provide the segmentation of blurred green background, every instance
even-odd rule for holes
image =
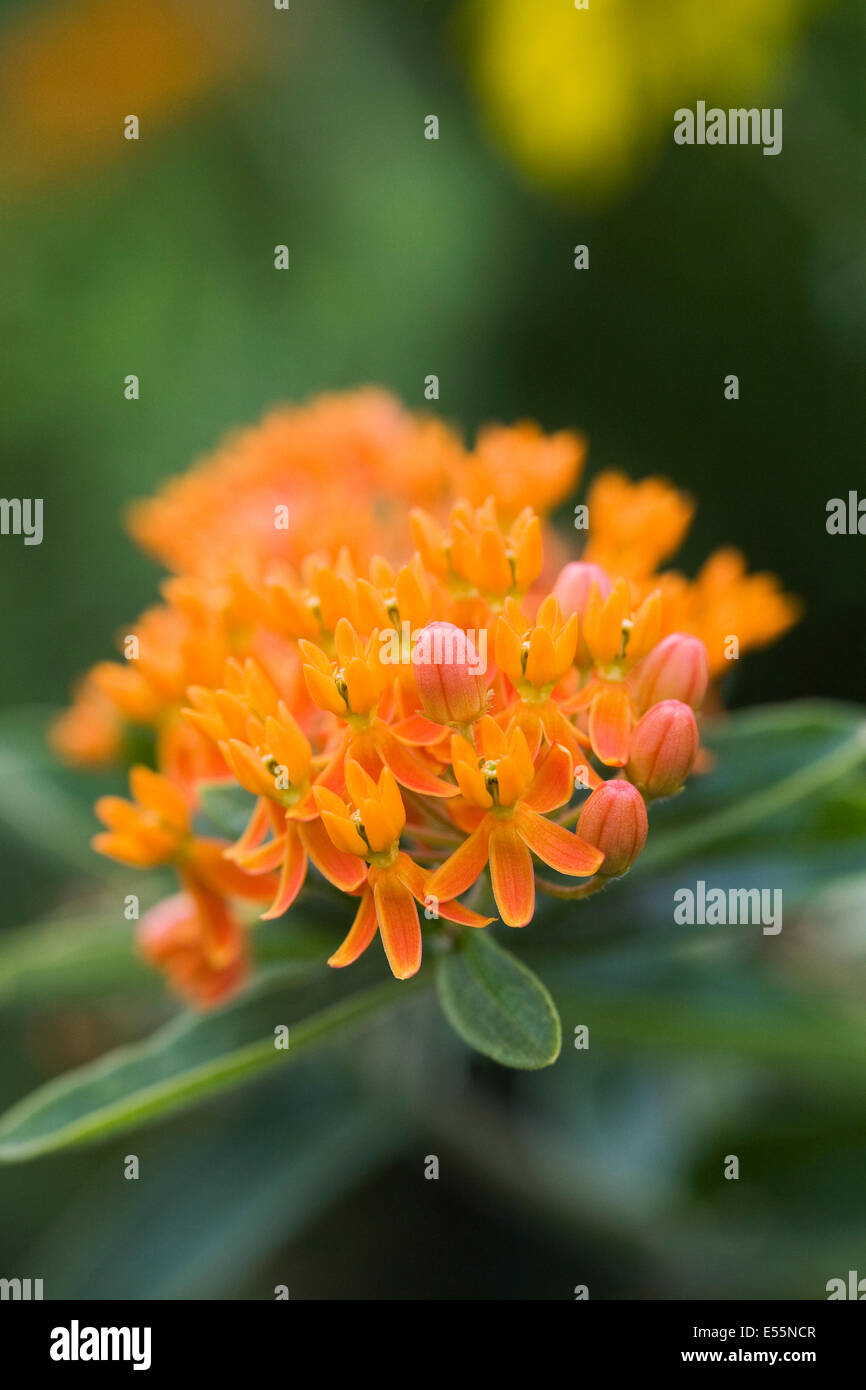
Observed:
[[[7,953],[0,961],[4,1101],[152,1026],[175,1010],[125,956],[115,880],[90,861],[88,800],[110,782],[60,773],[41,750],[38,710],[62,704],[72,678],[112,650],[112,636],[154,598],[158,571],[123,536],[121,509],[275,403],[369,381],[424,409],[424,377],[440,376],[439,412],[464,426],[527,417],[588,433],[589,468],[665,474],[700,504],[680,565],[691,573],[715,546],[732,542],[806,601],[805,620],[781,644],[743,660],[725,691],[733,708],[805,696],[857,701],[865,695],[863,538],[826,535],[826,501],[866,485],[861,428],[866,384],[866,12],[859,0],[809,5],[759,0],[722,20],[713,6],[612,3],[623,29],[648,23],[655,42],[636,57],[614,28],[597,116],[631,157],[610,185],[578,159],[551,172],[520,153],[482,73],[515,60],[485,5],[294,0],[288,13],[248,2],[30,3],[1,5],[3,495],[45,498],[44,544],[1,539],[0,794]],[[277,1282],[301,1298],[567,1298],[580,1283],[595,1297],[822,1297],[826,1280],[866,1263],[863,985],[866,791],[853,766],[767,826],[722,841],[692,865],[663,864],[580,911],[580,952],[562,954],[562,916],[539,928],[539,974],[548,951],[567,1033],[562,1060],[548,1073],[516,1075],[468,1055],[424,996],[365,1033],[357,1049],[329,1051],[165,1126],[0,1171],[0,1274],[44,1277],[47,1296],[270,1297]],[[677,938],[670,923],[671,887],[710,873],[716,882],[781,884],[791,913],[779,938]],[[784,152],[771,159],[755,148],[678,149],[671,138],[674,107],[730,102],[784,108]],[[764,734],[737,741],[743,779],[732,790],[711,779],[695,798],[760,792],[767,780],[824,757],[856,727],[811,715],[780,739],[781,766],[757,765]],[[51,912],[86,922],[98,909],[114,944],[101,984],[96,949],[79,988],[46,951],[29,964],[21,925]],[[572,103],[583,70],[556,58],[560,6],[538,4],[535,36],[554,53],[528,97],[534,118]],[[605,1042],[577,1054],[568,1035],[591,1015]],[[763,15],[762,63],[737,65]],[[619,77],[634,117],[628,129],[615,123]],[[741,1155],[740,1183],[720,1181],[724,1154]],[[122,1181],[124,1154],[141,1156],[142,1180]],[[290,246],[291,271],[274,273],[275,244]],[[129,111],[142,119],[138,143],[121,138]],[[574,244],[590,246],[590,271],[574,271]],[[441,1157],[440,1181],[423,1180],[425,1154]],[[740,376],[740,401],[723,399],[726,373]],[[126,374],[140,376],[141,400],[124,400]],[[439,116],[439,141],[424,140],[426,115]],[[648,74],[669,52],[666,85]]]

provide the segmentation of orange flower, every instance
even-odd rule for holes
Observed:
[[[219,895],[199,888],[167,898],[148,911],[141,920],[137,938],[139,950],[148,962],[165,972],[173,988],[191,1004],[200,1009],[214,1007],[236,992],[245,977],[248,967],[244,932]]]
[[[107,828],[93,837],[92,846],[99,852],[131,867],[139,868],[173,864],[186,881],[224,894],[255,899],[267,895],[272,883],[258,884],[224,859],[224,841],[194,835],[191,828],[189,809],[182,793],[164,776],[141,765],[131,767],[129,778],[133,801],[115,796],[105,796],[97,799],[95,813]]]
[[[535,625],[528,626],[519,604],[512,598],[507,599],[503,614],[498,618],[495,633],[495,655],[497,664],[517,691],[520,703],[510,711],[510,726],[521,728],[530,744],[537,744],[542,732],[550,743],[562,743],[576,760],[582,756],[582,747],[589,742],[565,716],[559,702],[552,698],[555,688],[571,670],[576,655],[579,624],[575,613],[564,622],[557,598],[551,594],[539,606]],[[588,779],[593,782],[598,775],[587,768]]]
[[[386,765],[404,787],[424,795],[447,797],[456,794],[456,788],[436,775],[428,761],[412,750],[411,745],[434,741],[441,735],[435,728],[431,734],[411,721],[394,727],[376,713],[388,682],[389,669],[380,659],[378,633],[374,634],[363,644],[346,619],[340,619],[335,633],[336,659],[333,663],[319,647],[302,640],[299,644],[307,659],[304,674],[311,697],[320,708],[335,716],[345,731],[334,758],[338,766],[349,756],[375,774]]]
[[[123,723],[114,704],[99,688],[89,674],[77,687],[72,705],[52,722],[50,734],[51,741],[56,751],[67,761],[82,766],[96,766],[111,763],[119,757],[122,741]]]
[[[461,829],[474,825],[466,841],[431,875],[429,892],[447,899],[458,897],[476,881],[489,861],[494,896],[503,921],[514,928],[525,925],[533,916],[535,888],[530,850],[551,867],[569,876],[586,877],[596,872],[603,860],[603,854],[557,823],[545,819],[545,813],[565,805],[574,789],[571,753],[559,744],[550,746],[536,766],[526,738],[519,728],[506,735],[488,715],[477,725],[477,749],[459,734],[451,740],[454,771],[469,813],[454,812],[461,817]]]
[[[410,515],[415,542],[428,569],[460,594],[479,593],[493,602],[501,602],[508,594],[524,594],[540,574],[543,560],[541,527],[538,517],[526,507],[514,521],[507,533],[503,533],[497,520],[494,498],[490,497],[477,510],[465,501],[458,502],[452,509],[449,528],[445,532],[427,513],[417,510]]]
[[[692,582],[675,573],[661,575],[660,582],[663,599],[663,631],[688,631],[699,637],[706,646],[711,677],[717,677],[727,670],[732,656],[731,639],[736,640],[734,655],[772,643],[799,621],[802,610],[800,602],[785,593],[775,576],[765,573],[748,574],[743,556],[736,549],[718,550],[709,558]]]
[[[166,778],[138,764],[130,770],[129,778],[133,801],[114,796],[102,796],[96,803],[95,812],[107,829],[94,837],[92,843],[94,849],[125,864],[137,867],[149,867],[179,860],[186,852],[191,838],[188,809],[183,796]]]
[[[582,640],[594,669],[587,684],[569,707],[573,710],[586,710],[589,737],[593,751],[605,766],[623,766],[628,758],[630,732],[636,718],[631,691],[626,681],[629,670],[649,652],[658,640],[661,622],[661,595],[656,591],[647,597],[636,612],[632,613],[628,584],[620,579],[605,599],[594,582],[591,587],[582,622]]]
[[[375,782],[359,764],[350,759],[346,764],[346,784],[356,810],[351,811],[340,798],[326,788],[316,787],[313,792],[327,830],[337,850],[368,860],[369,867],[357,914],[343,943],[329,959],[331,966],[342,967],[355,961],[379,930],[392,973],[399,979],[411,978],[421,966],[422,942],[416,903],[429,903],[429,875],[399,848],[400,836],[406,824],[406,814],[395,778],[386,767]],[[466,926],[484,927],[491,921],[454,902],[438,903],[436,914]]]
[[[370,389],[322,396],[303,406],[277,409],[255,427],[229,437],[215,453],[184,476],[170,481],[155,499],[137,504],[130,513],[130,529],[141,546],[174,571],[216,579],[234,570],[261,577],[274,560],[300,566],[306,556],[321,551],[334,555],[345,545],[361,565],[379,552],[405,557],[405,515],[413,505],[442,516],[463,487],[477,503],[494,491],[499,469],[507,482],[503,503],[509,518],[530,500],[537,511],[553,507],[568,494],[582,463],[583,440],[565,433],[547,439],[534,426],[490,427],[479,435],[476,453],[468,452],[455,432],[438,420],[411,415],[384,391]],[[289,508],[288,527],[278,527],[280,506]],[[334,478],[340,478],[339,506],[335,504]]]
[[[226,668],[235,689],[211,692],[193,689],[189,695],[200,708],[186,711],[187,716],[218,742],[221,753],[240,785],[258,798],[244,835],[224,855],[246,874],[258,876],[281,869],[275,897],[263,919],[279,918],[293,904],[306,878],[308,860],[346,892],[358,888],[363,876],[350,856],[336,854],[320,823],[311,790],[312,750],[308,740],[260,666],[250,658],[242,665],[230,661]]]
[[[556,685],[571,667],[576,653],[578,637],[578,620],[574,613],[564,622],[557,598],[550,594],[539,607],[534,626],[528,626],[518,603],[513,599],[506,599],[504,613],[497,619],[495,649],[496,660],[522,698],[540,702],[547,699]]]
[[[491,425],[479,431],[474,453],[473,466],[463,472],[463,489],[471,502],[478,506],[493,494],[506,517],[515,517],[529,504],[536,512],[545,513],[571,494],[576,486],[585,460],[587,441],[580,435],[566,430],[546,437],[534,422],[525,421],[510,427]]]
[[[592,484],[587,497],[590,529],[589,539],[582,558],[599,566],[609,574],[637,581],[647,580],[664,560],[679,548],[692,520],[694,506],[690,498],[660,478],[648,478],[635,484],[619,472],[601,473]]]
[[[132,801],[107,796],[96,805],[105,827],[95,847],[135,867],[172,864],[184,893],[149,919],[141,946],[188,998],[204,1006],[236,990],[247,967],[246,933],[234,903],[254,903],[267,919],[287,912],[302,891],[310,863],[342,893],[360,900],[353,925],[330,964],[354,961],[379,929],[394,975],[406,979],[421,963],[418,907],[465,927],[487,922],[456,901],[490,864],[494,895],[504,921],[517,927],[531,918],[536,886],[532,854],[562,873],[595,881],[569,890],[576,898],[629,868],[647,832],[642,797],[672,795],[699,762],[698,708],[710,675],[721,673],[731,638],[742,648],[768,640],[794,621],[796,606],[769,575],[748,575],[737,552],[719,551],[692,582],[655,568],[678,546],[691,518],[691,500],[657,478],[634,484],[617,474],[603,474],[589,492],[589,542],[577,560],[526,503],[552,507],[573,484],[583,463],[584,441],[568,432],[546,437],[534,424],[486,427],[470,450],[447,425],[411,415],[382,392],[362,391],[276,412],[133,511],[132,526],[143,546],[177,572],[162,585],[162,600],[124,634],[124,663],[101,662],[86,678],[74,709],[55,726],[54,740],[68,757],[93,760],[121,749],[127,721],[152,726],[158,772],[132,768]],[[241,786],[252,797],[248,825],[234,844],[194,834],[191,818],[207,778]],[[576,779],[597,791],[571,833],[576,811],[549,818],[570,800]],[[434,638],[461,639],[440,661]],[[623,768],[617,779],[603,781],[604,767]]]

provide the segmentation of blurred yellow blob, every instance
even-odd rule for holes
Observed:
[[[580,9],[570,0],[467,0],[460,18],[475,80],[492,131],[526,173],[543,185],[605,201],[624,189],[656,156],[664,141],[672,140],[674,110],[703,98],[712,104],[772,105],[768,77],[779,67],[808,14],[823,5],[823,0],[587,0],[588,8]]]
[[[137,0],[131,5],[112,0],[57,0],[21,9],[0,30],[0,109],[3,131],[0,172],[6,185],[19,190],[40,186],[59,175],[71,175],[127,148],[123,136],[125,116],[138,115],[143,137],[186,110],[189,105],[220,86],[239,69],[259,34],[253,16],[233,24],[226,21],[226,0]]]

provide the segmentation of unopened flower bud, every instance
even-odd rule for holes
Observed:
[[[678,700],[669,699],[652,706],[640,719],[632,734],[627,772],[628,779],[649,796],[655,798],[670,796],[681,788],[693,765],[699,748],[699,734],[694,714],[690,706]]]
[[[650,651],[633,673],[633,694],[640,709],[645,710],[660,702],[671,699],[681,701],[697,710],[702,703],[709,680],[709,667],[706,647],[700,639],[689,634],[675,633],[668,636]]]
[[[413,653],[416,687],[425,713],[433,722],[461,726],[471,724],[484,713],[487,701],[487,688],[484,664],[467,634],[450,622],[433,622],[425,627],[419,635]]]
[[[582,616],[586,606],[592,584],[596,583],[603,598],[607,598],[613,587],[611,580],[600,566],[586,562],[570,562],[563,567],[556,580],[553,591],[558,601],[564,618],[568,618],[574,612]]]
[[[637,788],[625,780],[614,779],[606,782],[592,793],[582,809],[576,828],[577,835],[601,850],[606,855],[598,875],[605,877],[616,877],[626,873],[643,849],[648,833],[648,820],[644,800]]]

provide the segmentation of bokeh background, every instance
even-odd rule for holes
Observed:
[[[8,0],[0,6],[3,495],[45,498],[44,544],[1,538],[0,803],[6,953],[0,961],[3,1100],[147,1030],[173,1010],[133,964],[99,988],[98,966],[74,989],[49,951],[28,964],[21,926],[50,914],[93,915],[96,891],[87,840],[94,781],[58,771],[41,745],[41,717],[154,596],[158,572],[123,535],[122,508],[277,402],[371,382],[465,426],[526,417],[587,432],[590,469],[663,474],[698,498],[698,516],[678,565],[691,573],[712,548],[731,541],[805,600],[805,619],[781,644],[741,661],[725,689],[731,708],[806,697],[864,698],[864,538],[826,535],[826,501],[866,485],[862,432],[866,379],[866,12],[860,0],[593,0],[585,13],[562,1],[292,0],[288,13],[263,0]],[[47,1296],[268,1298],[277,1282],[299,1297],[552,1298],[588,1283],[593,1297],[821,1297],[827,1279],[866,1264],[864,1057],[859,1020],[866,954],[862,868],[866,805],[862,782],[850,783],[751,846],[788,886],[786,847],[800,856],[799,933],[761,995],[751,947],[711,968],[666,939],[670,886],[656,879],[592,910],[599,939],[631,913],[659,929],[585,965],[569,1022],[596,996],[622,1012],[617,1046],[562,1060],[549,1074],[520,1077],[468,1056],[426,1003],[366,1037],[363,1059],[330,1054],[152,1131],[0,1172],[0,1273],[44,1277]],[[784,108],[784,152],[773,159],[754,147],[677,148],[673,110],[697,103]],[[778,981],[818,974],[831,993],[796,1007]],[[738,1152],[748,1176],[720,1184],[721,1155]],[[811,878],[801,864],[820,831],[827,853]],[[121,1182],[121,1157],[140,1154],[144,1179]],[[422,1180],[426,1154],[441,1156],[440,1182]],[[290,246],[291,271],[273,271],[275,244]],[[126,114],[140,116],[141,139],[122,139]],[[590,246],[590,270],[573,269],[575,244]],[[123,398],[126,374],[140,376],[140,400]],[[427,374],[440,376],[440,401],[423,398]],[[728,372],[741,381],[737,403],[722,396]],[[439,117],[439,141],[423,138],[428,114]],[[783,1012],[786,1046],[766,1022]],[[795,765],[806,736],[783,745]],[[118,914],[98,898],[109,931]]]

